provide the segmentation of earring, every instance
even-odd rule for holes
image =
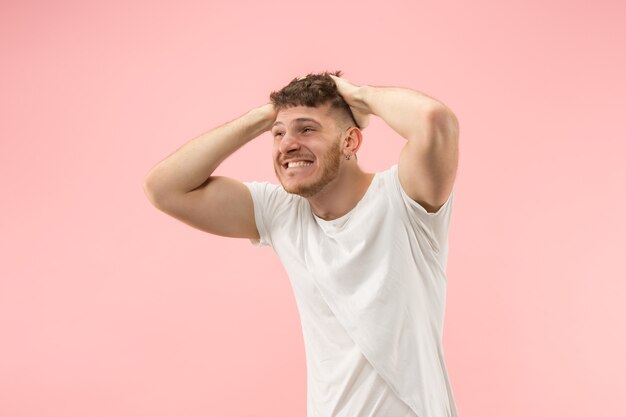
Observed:
[[[349,154],[345,156],[345,158],[346,160],[350,160],[351,159],[351,155]]]

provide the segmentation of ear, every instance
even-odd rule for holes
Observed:
[[[360,129],[356,127],[352,127],[347,131],[346,136],[343,142],[343,150],[348,154],[352,155],[356,154],[360,147],[363,139],[362,134]]]

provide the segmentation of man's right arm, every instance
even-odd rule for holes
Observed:
[[[259,239],[259,234],[255,223],[253,202],[249,190],[242,182],[226,177],[212,176],[213,172],[226,158],[248,142],[270,129],[276,117],[276,111],[271,103],[251,110],[241,117],[209,131],[191,140],[150,170],[144,179],[144,190],[151,203],[160,210],[195,228],[217,235],[253,239]]]

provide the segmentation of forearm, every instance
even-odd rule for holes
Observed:
[[[396,87],[384,87],[362,86],[355,95],[370,114],[374,114],[382,119],[394,130],[407,140],[427,137],[423,133],[428,124],[441,119],[432,115],[442,113],[454,117],[451,111],[442,103],[431,97],[412,89]]]
[[[211,176],[214,171],[226,158],[248,142],[270,129],[275,117],[271,105],[266,105],[251,110],[243,116],[211,130],[189,141],[172,154],[153,167],[146,176],[144,188],[155,200],[160,195],[176,193],[185,193],[193,190],[200,186]]]

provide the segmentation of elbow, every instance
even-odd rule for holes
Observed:
[[[163,195],[164,194],[155,178],[150,173],[144,177],[142,186],[145,195],[152,205],[158,208],[162,207],[164,198]]]
[[[179,190],[169,182],[165,180],[167,178],[151,172],[143,180],[143,190],[150,203],[158,209],[169,214],[177,207],[180,205],[181,200],[188,192]]]
[[[157,206],[159,206],[157,204],[158,200],[157,195],[152,185],[148,179],[144,177],[143,186],[143,191],[145,195],[152,205]]]
[[[458,143],[459,133],[459,124],[458,119],[454,113],[450,109],[445,106],[438,106],[437,108],[430,111],[428,114],[429,125],[433,127],[432,132],[432,137],[440,138],[441,139],[448,143],[451,141]]]

